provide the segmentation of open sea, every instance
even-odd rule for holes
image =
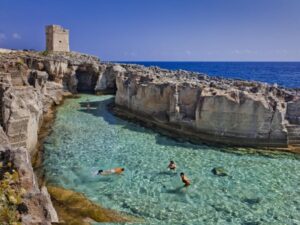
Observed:
[[[300,88],[300,62],[144,62],[140,61],[136,62],[130,61],[132,62],[121,62],[124,63],[131,63],[138,64],[146,66],[156,66],[167,69],[175,70],[179,69],[193,71],[207,74],[213,76],[217,76],[227,78],[234,78],[248,80],[253,80],[257,81],[266,82],[272,84],[276,83],[281,86],[293,88]]]

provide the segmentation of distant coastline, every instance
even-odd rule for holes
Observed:
[[[202,61],[196,62],[198,61],[115,61],[119,63],[132,64],[137,64],[147,66],[157,66],[161,68],[173,70],[179,70],[179,69],[203,73],[207,74],[211,76],[217,76],[223,78],[229,78],[247,80],[265,82],[271,84],[277,83],[280,86],[282,86],[289,88],[300,88],[300,62],[276,62],[278,61],[270,62],[261,62],[263,61],[256,62],[252,61],[248,62],[237,61],[227,62],[215,61],[217,62],[209,61],[208,62]]]

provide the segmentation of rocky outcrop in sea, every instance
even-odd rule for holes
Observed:
[[[31,161],[38,152],[39,135],[43,130],[43,124],[54,116],[54,106],[62,103],[64,97],[83,92],[90,92],[98,94],[107,93],[116,94],[114,112],[122,116],[136,120],[165,131],[169,134],[195,141],[203,141],[234,145],[274,147],[297,150],[300,146],[300,95],[297,90],[284,88],[257,82],[228,79],[222,79],[188,71],[172,71],[159,68],[125,64],[103,63],[96,57],[73,52],[65,53],[31,52],[27,51],[8,51],[0,53],[0,151],[9,157],[2,157],[0,161],[6,165],[10,162],[20,176],[20,184],[27,193],[22,195],[22,201],[28,209],[20,213],[24,224],[35,223],[48,223],[57,221],[57,215],[53,207],[46,187],[38,183],[32,168]]]

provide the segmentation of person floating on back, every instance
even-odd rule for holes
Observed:
[[[125,169],[123,168],[118,168],[120,167],[112,169],[106,170],[99,170],[97,174],[98,175],[104,175],[117,174],[121,174],[123,173]]]
[[[187,178],[183,172],[181,173],[180,174],[181,179],[184,184],[185,187],[189,186],[191,184],[189,179]]]
[[[171,170],[175,170],[176,169],[176,165],[174,161],[171,160],[167,168],[169,168]]]

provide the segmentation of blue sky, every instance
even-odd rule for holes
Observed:
[[[131,61],[135,60],[194,61],[300,61],[300,0],[146,0],[26,0],[0,0],[0,48],[32,49],[43,50],[45,45],[44,26],[48,24],[59,24],[70,30],[71,50],[97,55],[104,60],[126,60]]]

